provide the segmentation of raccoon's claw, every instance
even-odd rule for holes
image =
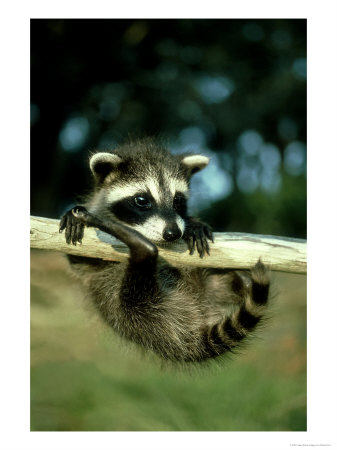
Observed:
[[[207,238],[213,243],[214,243],[214,238],[213,233],[211,229],[208,225],[205,225],[204,228],[205,233]]]
[[[81,215],[85,215],[86,210],[83,206],[78,206],[65,213],[62,217],[60,221],[59,231],[60,233],[65,229],[65,236],[67,244],[71,244],[76,245],[78,241],[81,245],[84,234],[84,230],[85,224],[81,220]]]
[[[209,247],[208,240],[214,242],[213,235],[210,227],[206,224],[202,222],[195,219],[190,219],[186,226],[186,229],[183,238],[186,242],[191,256],[194,254],[196,248],[201,258],[204,256],[205,252],[209,255],[210,253]]]

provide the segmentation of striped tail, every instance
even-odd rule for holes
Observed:
[[[237,272],[233,272],[232,287],[232,291],[242,299],[242,304],[238,311],[227,317],[222,321],[211,326],[203,331],[203,341],[205,358],[213,358],[228,351],[232,351],[251,331],[253,331],[263,316],[264,310],[268,300],[269,290],[269,280],[266,269],[260,259],[250,272],[250,276],[251,282],[249,287],[246,286],[242,278]]]

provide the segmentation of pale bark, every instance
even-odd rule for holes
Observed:
[[[197,253],[190,255],[184,241],[163,247],[159,247],[159,255],[173,265],[196,266],[205,267],[246,269],[250,268],[261,258],[262,262],[271,270],[293,273],[306,273],[306,241],[300,239],[240,233],[214,233],[215,241],[213,245],[210,241],[210,254],[200,258]],[[66,243],[64,233],[59,233],[59,220],[31,216],[30,240],[32,248],[56,251],[77,255],[99,258],[106,260],[123,261],[128,257],[128,250],[127,246],[111,236],[96,229],[86,228],[82,244],[72,245]]]

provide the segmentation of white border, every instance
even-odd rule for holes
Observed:
[[[201,5],[196,2],[168,2],[169,6],[158,2],[122,2],[118,7],[114,1],[85,2],[65,0],[54,2],[28,1],[1,3],[1,99],[2,189],[3,281],[1,317],[1,435],[0,447],[9,450],[109,449],[116,448],[159,449],[186,448],[207,448],[211,445],[232,450],[252,449],[267,450],[288,449],[292,443],[301,446],[318,446],[327,444],[336,449],[336,332],[336,246],[336,191],[336,111],[337,49],[336,2],[332,0],[308,1],[220,1],[210,0]],[[309,255],[308,288],[309,318],[309,389],[308,432],[288,433],[201,433],[60,433],[33,433],[29,431],[29,312],[29,254],[28,250],[29,158],[29,18],[56,18],[60,17],[73,18],[143,18],[308,18],[308,133]]]

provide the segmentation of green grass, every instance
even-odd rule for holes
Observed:
[[[144,355],[132,346],[124,343],[105,326],[81,295],[79,285],[66,273],[66,265],[61,255],[49,253],[32,252],[31,335],[31,431],[306,431],[306,308],[305,276],[273,275],[279,293],[272,303],[272,317],[240,354],[233,357],[189,373],[171,368],[162,367],[156,358]]]

